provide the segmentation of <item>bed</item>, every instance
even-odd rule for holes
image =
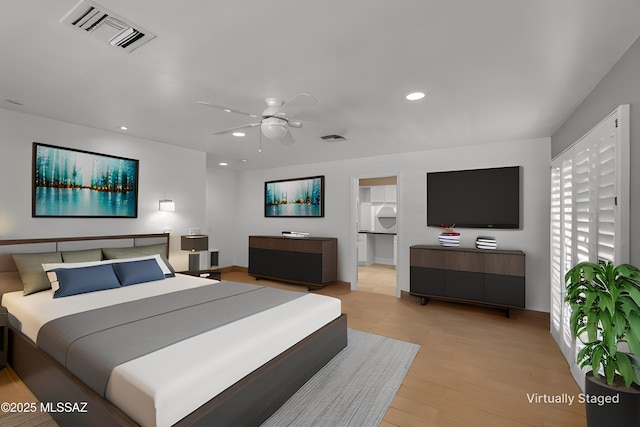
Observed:
[[[60,424],[87,425],[260,425],[316,372],[346,345],[346,316],[341,314],[339,300],[314,294],[283,291],[261,286],[214,281],[175,273],[168,262],[169,237],[166,233],[53,239],[0,240],[0,290],[10,318],[9,363],[41,402],[86,402],[86,411],[51,412]],[[68,288],[66,274],[87,270],[84,258],[96,248],[112,255],[112,261],[96,261],[90,266],[97,269],[113,262],[113,269],[148,266],[154,257],[162,267],[161,279],[53,298]],[[64,285],[24,295],[22,282],[10,252],[59,252],[70,257],[66,267],[54,262],[48,264]],[[112,332],[147,323],[149,318],[160,319],[160,328],[161,332],[137,332],[150,339],[135,339]],[[87,349],[94,347],[97,354],[109,353],[112,361],[86,362],[93,358]],[[143,251],[162,252],[133,259],[128,254]],[[68,336],[69,342],[60,347],[53,337]],[[143,341],[140,355],[134,349],[139,341]],[[75,268],[73,262],[81,258],[81,268]]]

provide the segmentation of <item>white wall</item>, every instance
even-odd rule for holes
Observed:
[[[237,197],[234,228],[235,241],[224,251],[233,251],[232,264],[248,266],[248,235],[279,235],[283,230],[306,231],[315,236],[332,236],[338,238],[339,267],[338,278],[353,283],[355,279],[356,229],[352,222],[353,178],[398,175],[398,281],[400,289],[409,291],[409,246],[417,244],[436,244],[440,229],[426,228],[426,173],[430,171],[482,168],[517,165],[523,166],[523,229],[515,231],[491,230],[501,249],[522,249],[526,254],[526,307],[535,310],[549,312],[549,191],[550,138],[478,145],[474,146],[336,161],[239,172],[236,177],[235,186]],[[325,218],[265,218],[263,211],[264,181],[311,176],[325,175]],[[487,230],[462,229],[462,246],[473,247],[477,236],[487,234]],[[215,174],[210,174],[210,180],[217,179]],[[218,184],[209,181],[210,188]]]
[[[622,104],[630,104],[630,216],[630,263],[640,267],[640,169],[638,165],[640,161],[640,87],[637,80],[640,73],[640,37],[633,44],[557,131],[552,137],[552,156],[556,156],[580,138]]]
[[[115,133],[108,132],[6,110],[0,108],[0,216],[0,239],[42,237],[59,237],[162,232],[171,228],[171,261],[176,269],[182,270],[188,267],[187,254],[180,252],[180,235],[187,233],[189,227],[199,227],[205,229],[206,207],[205,200],[206,178],[206,153]],[[48,144],[135,159],[139,159],[139,171],[138,218],[32,218],[31,213],[32,183],[32,145],[33,141]],[[176,212],[158,212],[158,201],[164,197],[173,199],[176,204]]]
[[[210,248],[219,249],[219,260],[218,265],[222,267],[236,265],[234,250],[239,241],[245,237],[238,235],[236,228],[237,206],[236,175],[236,171],[216,168],[209,168],[207,172],[207,230]]]

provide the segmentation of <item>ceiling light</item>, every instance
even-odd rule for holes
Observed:
[[[233,132],[232,135],[236,137],[244,137],[245,135],[245,133],[243,132]]]
[[[286,135],[287,131],[287,122],[284,120],[277,117],[270,117],[263,120],[261,126],[262,133],[269,139],[278,140],[282,138]]]
[[[219,162],[219,166],[226,166],[229,164],[226,162]]]
[[[410,101],[414,101],[419,100],[425,97],[425,93],[421,92],[413,92],[408,94],[407,94],[405,98]]]
[[[123,130],[127,130],[129,129],[125,126],[120,126],[120,129]]]
[[[222,111],[229,113],[231,113],[231,110],[229,109],[225,109]]]
[[[243,162],[247,162],[249,160],[245,159],[240,160]]]

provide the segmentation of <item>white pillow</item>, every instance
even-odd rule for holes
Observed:
[[[173,274],[159,254],[145,256],[132,258],[126,258],[96,261],[69,263],[43,263],[42,267],[47,274],[49,281],[54,292],[60,289],[56,272],[51,270],[60,269],[65,269],[87,267],[105,264],[111,264],[125,262],[151,259],[155,259],[158,265],[165,275],[165,277],[173,276]]]

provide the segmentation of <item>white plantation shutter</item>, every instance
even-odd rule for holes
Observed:
[[[561,231],[563,245],[561,253],[562,258],[563,276],[567,268],[572,262],[573,258],[573,225],[574,221],[573,216],[573,201],[572,158],[561,162],[562,183],[561,212],[562,212]]]
[[[590,244],[594,243],[590,240],[590,226],[593,222],[593,207],[594,189],[591,182],[591,170],[590,147],[576,147],[574,155],[574,166],[572,180],[573,193],[572,197],[574,205],[572,215],[574,229],[573,240],[573,250],[575,258],[569,264],[573,264],[584,261],[589,261]]]
[[[570,158],[562,162],[562,195],[561,204],[562,217],[561,228],[563,248],[561,252],[562,256],[561,273],[559,286],[561,290],[561,305],[562,321],[561,325],[562,341],[561,349],[569,361],[573,354],[573,340],[571,336],[569,325],[570,313],[570,308],[568,303],[564,301],[565,294],[564,289],[564,276],[572,264],[574,256],[574,226],[575,222],[574,213],[573,164],[573,159]]]
[[[562,257],[561,251],[563,246],[561,241],[562,239],[561,215],[562,217],[561,204],[561,194],[562,184],[560,167],[552,167],[551,172],[551,208],[550,235],[551,275],[551,304],[550,311],[551,331],[556,341],[560,341],[560,336],[562,317],[562,295],[563,289],[562,285],[563,281],[561,277],[562,273],[561,263]]]
[[[564,300],[564,275],[574,265],[583,261],[611,260],[617,264],[628,262],[629,198],[629,132],[628,128],[629,106],[625,105],[620,107],[577,142],[552,161],[551,176],[551,208],[550,227],[551,332],[568,361],[577,383],[583,387],[584,377],[575,362],[579,345],[572,339],[569,324],[571,312],[570,307]]]
[[[616,150],[614,134],[608,137],[603,139],[597,148],[598,152],[598,160],[597,165],[598,169],[597,216],[597,258],[602,259],[615,260],[615,227],[616,189]]]

